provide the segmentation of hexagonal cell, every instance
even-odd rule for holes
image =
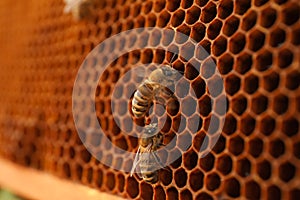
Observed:
[[[243,114],[247,107],[247,100],[243,95],[239,95],[235,97],[234,97],[231,102],[232,102],[232,109],[236,114],[241,115]]]
[[[193,91],[194,92],[196,97],[199,99],[205,94],[206,90],[206,84],[204,80],[200,77],[197,77],[191,84]]]
[[[229,150],[232,154],[237,156],[238,155],[242,153],[244,149],[244,141],[240,136],[236,136],[234,137],[229,139],[229,148],[228,148]]]
[[[270,34],[270,41],[269,41],[271,46],[274,47],[278,47],[282,45],[285,41],[286,39],[286,35],[285,30],[284,30],[280,28],[275,28],[277,29],[272,30]]]
[[[216,5],[212,2],[208,3],[202,10],[201,17],[200,15],[200,20],[205,23],[208,23],[212,21],[216,16],[217,12]]]
[[[243,74],[244,74],[250,70],[253,62],[252,59],[252,55],[251,55],[247,53],[242,53],[238,55],[236,65],[235,64],[234,68],[238,73]]]
[[[244,80],[244,88],[245,92],[249,93],[247,94],[252,94],[258,89],[259,85],[259,79],[256,75],[252,74],[251,74],[247,76],[246,76]]]
[[[293,144],[293,153],[296,158],[300,159],[300,142],[297,142]]]
[[[284,119],[282,123],[282,132],[288,136],[291,137],[297,134],[299,130],[299,122],[296,118],[292,117],[287,117],[289,118]]]
[[[256,125],[256,121],[253,117],[249,115],[246,115],[241,119],[240,124],[240,129],[243,134],[247,136],[249,136],[255,129]]]
[[[254,113],[259,114],[263,113],[268,107],[268,98],[265,96],[261,94],[256,95],[252,100],[251,103],[251,109]]]
[[[145,2],[142,6],[142,13],[147,14],[151,11],[153,4],[153,2]]]
[[[270,72],[270,73],[264,76],[263,79],[263,85],[264,89],[268,91],[268,92],[272,92],[273,91],[277,88],[278,88],[280,80],[280,77],[278,73],[276,72]]]
[[[123,174],[119,174],[118,173],[117,178],[118,191],[121,193],[124,191],[125,187],[125,178]]]
[[[198,156],[196,152],[192,150],[187,151],[189,152],[184,153],[183,157],[184,167],[189,170],[190,170],[196,167],[198,159]]]
[[[280,115],[286,113],[288,109],[289,101],[288,97],[282,94],[279,94],[274,97],[273,105],[273,109],[276,113]]]
[[[223,28],[223,33],[227,36],[229,37],[233,35],[238,29],[240,23],[239,18],[236,17],[236,16],[232,16],[226,20]]]
[[[233,9],[234,5],[232,0],[224,0],[220,2],[218,9],[218,17],[222,19],[224,19],[228,17],[233,11]]]
[[[174,174],[174,179],[177,186],[177,187],[181,188],[185,186],[187,181],[187,174],[184,169],[181,168],[181,169],[176,170]]]
[[[196,200],[204,200],[202,199],[209,200],[213,200],[213,197],[207,193],[206,192],[202,192],[200,193],[196,196]]]
[[[296,70],[294,70],[290,72],[287,75],[286,82],[285,84],[286,88],[290,89],[291,90],[297,90],[295,89],[299,88],[300,82],[300,72]]]
[[[202,23],[198,22],[192,26],[190,37],[196,41],[196,42],[200,42],[205,36],[206,30],[206,26]]]
[[[227,76],[225,80],[225,89],[226,93],[232,96],[239,91],[240,87],[240,85],[241,81],[239,77],[233,74],[228,76]]]
[[[182,24],[185,18],[185,13],[184,11],[180,9],[181,10],[177,10],[176,13],[175,11],[171,18],[171,24],[174,28],[177,27]]]
[[[281,49],[278,54],[277,58],[278,66],[281,68],[286,68],[290,66],[293,62],[294,57],[293,52],[292,52],[288,49]]]
[[[103,173],[101,169],[98,169],[96,172],[96,186],[100,188],[102,186],[103,180]],[[75,171],[81,171],[80,173],[81,175],[80,176],[81,178],[82,172],[82,168],[78,170]],[[77,173],[78,175],[78,172]]]
[[[200,115],[204,116],[208,116],[210,114],[212,107],[212,102],[211,98],[207,95],[205,95],[199,100],[198,104]]]
[[[224,136],[220,135],[220,138],[219,136],[218,140],[215,144],[212,150],[217,154],[218,154],[224,151],[226,144],[226,140]]]
[[[236,170],[238,174],[242,177],[246,177],[250,175],[251,171],[251,162],[246,158],[240,158],[242,159],[238,159],[237,164],[237,168]]]
[[[260,199],[261,197],[261,192],[260,185],[256,182],[252,180],[248,182],[246,182],[245,187],[246,191],[245,189],[245,195],[247,199]]]
[[[228,178],[230,179],[226,179],[224,183],[225,191],[228,196],[235,198],[240,196],[240,185],[239,181],[235,178]]]
[[[150,184],[143,182],[142,182],[140,186],[141,192],[140,197],[143,199],[148,200],[152,200],[153,196],[153,188]]]
[[[298,27],[292,30],[292,35],[291,40],[292,44],[297,45],[299,45],[300,43],[300,38],[298,37],[300,34],[300,27]]]
[[[254,138],[250,140],[248,144],[250,146],[248,147],[249,151],[250,155],[251,155],[256,158],[256,157],[260,156],[261,152],[262,154],[263,149],[263,145],[264,145],[263,141],[259,138]]]
[[[190,28],[186,25],[181,25],[181,26],[177,28],[177,31],[185,34],[181,41],[176,40],[177,42],[182,43],[186,42],[187,43],[183,44],[180,48],[180,52],[181,52],[180,58],[181,60],[188,61],[193,58],[195,50],[195,46],[191,41],[187,42],[185,41],[187,40],[190,33]]]
[[[193,199],[193,196],[191,192],[187,189],[186,189],[180,192],[180,199],[191,200]]]
[[[201,13],[201,9],[200,8],[196,6],[192,6],[191,8],[187,10],[186,23],[190,25],[191,25],[197,22],[199,19]]]
[[[157,0],[159,1],[155,1],[153,8],[156,13],[157,11],[157,13],[161,11],[165,8],[166,4],[166,1],[162,0]]]
[[[250,11],[246,13],[243,17],[241,25],[241,28],[246,31],[248,31],[254,27],[257,22],[257,12],[253,10],[250,10]]]
[[[170,184],[172,181],[173,176],[171,171],[169,170],[160,170],[159,173],[159,182],[160,180],[162,184],[166,186]]]
[[[274,185],[270,185],[267,190],[267,199],[270,200],[278,200],[282,199],[281,193],[281,189],[278,186]]]
[[[232,36],[229,41],[229,48],[230,52],[234,53],[232,54],[237,54],[241,52],[244,48],[246,43],[246,38],[244,34],[242,33],[237,32],[237,33]]]
[[[286,162],[282,164],[279,167],[279,176],[282,181],[287,182],[288,182],[295,176],[296,170],[295,166],[291,163],[290,162]]]
[[[171,11],[169,12],[174,12],[176,10],[180,7],[180,0],[176,0],[172,1],[168,1],[166,6],[167,10]]]
[[[221,181],[220,176],[216,173],[212,173],[207,175],[205,180],[206,186],[208,190],[213,191],[219,188],[221,183]]]
[[[291,25],[295,23],[299,20],[300,14],[300,8],[299,4],[292,2],[294,3],[290,2],[292,3],[287,4],[283,10],[282,9],[282,14],[283,22],[287,25]]]
[[[264,180],[266,180],[270,178],[271,176],[272,170],[270,162],[266,161],[268,160],[264,160],[258,163],[257,164],[257,172],[260,177]]]
[[[222,27],[222,21],[218,19],[216,19],[212,21],[209,25],[207,30],[207,34],[208,38],[213,40],[214,39],[219,35]]]
[[[160,199],[165,200],[166,198],[166,194],[164,190],[161,186],[156,186],[154,189],[154,198],[156,199]]]
[[[171,199],[169,200],[174,199],[178,199],[178,191],[175,187],[171,187],[167,189],[167,195],[168,199]]]
[[[154,13],[150,13],[148,16],[147,14],[146,21],[145,25],[148,27],[155,27],[157,19],[156,15]]]
[[[218,157],[216,162],[216,166],[217,170],[221,172],[224,176],[225,175],[229,174],[232,170],[232,160],[230,156],[228,155],[223,155],[219,157]]]
[[[262,48],[264,46],[265,42],[265,34],[262,32],[258,30],[255,30],[251,31],[248,37],[249,42],[248,43],[248,48],[253,51],[255,52]]]
[[[220,73],[220,74],[224,75],[230,73],[228,72],[232,71],[234,63],[234,59],[233,58],[229,53],[226,53],[222,55],[219,60],[218,65],[219,66],[217,66]]]
[[[132,198],[134,198],[138,196],[139,192],[139,184],[136,179],[132,177],[128,177],[126,181],[126,193]]]
[[[270,28],[275,22],[277,18],[277,13],[275,9],[271,7],[268,7],[263,10],[262,10],[260,18],[260,22],[259,22],[262,26],[266,28]]]
[[[205,157],[201,158],[200,159],[199,163],[201,168],[202,169],[207,172],[208,171],[209,171],[213,168],[215,159],[213,155],[214,154],[208,153]]]
[[[203,187],[204,175],[200,170],[196,169],[190,173],[189,176],[189,184],[192,190],[196,192],[197,191],[201,189]]]
[[[159,14],[157,23],[158,27],[162,28],[167,26],[167,25],[170,20],[171,16],[168,12],[169,11],[164,11]]]
[[[212,47],[212,51],[215,56],[219,56],[223,54],[226,50],[227,48],[227,39],[225,37],[221,36],[219,36],[213,43]]]
[[[115,175],[112,173],[110,172],[106,174],[106,179],[104,180],[106,180],[105,184],[108,189],[109,190],[113,190],[115,186]]]

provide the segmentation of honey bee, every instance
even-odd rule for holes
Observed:
[[[139,86],[134,94],[132,102],[132,112],[134,116],[138,118],[143,117],[145,116],[150,107],[152,102],[156,99],[158,103],[164,104],[161,97],[160,99],[159,97],[160,95],[169,98],[173,97],[173,92],[169,89],[173,87],[175,79],[178,77],[178,72],[174,69],[168,66],[163,66],[151,72],[148,78]]]
[[[90,16],[92,11],[93,3],[94,0],[64,0],[65,4],[66,4],[64,9],[64,13],[69,13],[71,12],[75,20],[81,20]]]
[[[135,157],[131,171],[130,176],[132,176],[135,171],[136,171],[140,178],[141,178],[148,183],[155,184],[158,180],[158,176],[159,174],[158,169],[160,168],[164,168],[164,167],[156,153],[156,150],[161,146],[163,146],[163,136],[161,133],[157,133],[158,129],[157,127],[157,123],[153,123],[146,126],[144,131],[139,140],[139,147]]]

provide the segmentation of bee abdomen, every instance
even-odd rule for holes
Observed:
[[[142,84],[137,90],[134,95],[132,102],[132,110],[133,114],[137,117],[141,117],[144,116],[148,109],[152,101],[153,95],[153,88],[148,86],[147,84]]]
[[[152,172],[144,172],[143,175],[143,179],[147,182],[152,184],[157,182],[158,180],[158,172],[156,171]]]

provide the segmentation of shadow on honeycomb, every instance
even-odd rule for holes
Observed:
[[[0,87],[0,134],[1,156],[25,166],[31,167],[113,194],[126,198],[149,199],[195,199],[199,200],[220,199],[300,199],[300,133],[299,129],[300,117],[300,49],[300,3],[296,0],[193,0],[166,0],[142,1],[108,0],[95,5],[96,12],[94,18],[75,22],[71,15],[62,14],[64,6],[63,1],[49,0],[14,2],[2,0],[0,4],[0,56],[1,60]],[[191,67],[189,61],[178,58],[173,63],[174,68],[184,73],[185,79],[195,91],[197,98],[197,106],[201,108],[199,119],[201,123],[197,124],[197,132],[192,135],[188,130],[188,122],[185,129],[178,133],[174,131],[179,116],[184,115],[189,122],[192,113],[184,113],[184,109],[167,110],[167,122],[163,129],[167,141],[176,138],[176,149],[182,156],[170,165],[167,170],[161,170],[159,174],[160,182],[154,185],[148,184],[136,176],[130,177],[128,173],[119,172],[102,165],[86,150],[76,132],[72,115],[72,90],[77,71],[85,57],[95,46],[107,38],[123,31],[141,27],[170,28],[188,35],[207,50],[216,63],[224,82],[228,107],[226,114],[225,124],[220,137],[211,152],[200,159],[197,150],[202,143],[207,130],[207,125],[212,117],[211,96],[206,90],[207,86],[200,75]],[[135,64],[167,62],[166,52],[146,49],[130,52],[122,56],[107,70],[99,83],[96,94],[96,107],[98,119],[106,134],[114,144],[125,150],[136,152],[138,144],[137,138],[126,135],[117,127],[109,109],[114,83]],[[181,152],[179,142],[193,138],[192,144],[187,151]],[[132,86],[128,82],[119,94],[121,98],[131,98],[126,95],[126,89]],[[127,104],[120,99],[118,107],[120,113]],[[134,127],[126,126],[128,132],[135,132]],[[120,123],[126,124],[129,119],[124,118]],[[101,144],[98,139],[94,138],[95,143]]]

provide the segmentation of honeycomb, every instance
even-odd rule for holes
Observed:
[[[300,86],[299,48],[300,42],[300,3],[296,0],[223,0],[219,1],[199,0],[191,1],[167,0],[141,1],[109,0],[95,2],[92,17],[76,22],[70,14],[63,14],[64,5],[63,1],[47,0],[14,1],[2,0],[0,4],[0,57],[1,62],[0,85],[0,156],[19,164],[37,169],[75,182],[126,198],[151,199],[300,199]],[[174,153],[182,155],[159,173],[160,183],[150,185],[134,175],[109,168],[97,160],[85,147],[75,127],[72,111],[72,92],[77,73],[86,56],[102,41],[120,32],[141,27],[153,27],[170,29],[189,36],[206,50],[215,63],[224,83],[225,101],[219,98],[221,91],[208,91],[207,87],[221,81],[213,76],[214,71],[209,63],[203,64],[200,72],[191,67],[209,59],[196,51],[193,57],[185,59],[179,55],[171,65],[177,70],[184,73],[183,83],[195,91],[196,104],[190,104],[195,110],[199,108],[199,114],[192,113],[182,105],[162,112],[155,104],[151,115],[166,116],[166,122],[162,129],[167,143],[175,138]],[[125,131],[135,134],[139,131],[137,124],[144,125],[140,119],[132,123],[124,113],[128,113],[128,100],[132,97],[130,91],[137,86],[130,78],[121,85],[116,84],[133,66],[156,63],[170,63],[170,52],[157,49],[141,49],[125,53],[112,63],[99,80],[95,94],[95,101],[97,118],[106,135],[113,144],[126,151],[135,152],[138,146],[138,138],[125,134],[117,125],[125,126]],[[209,123],[214,120],[221,122],[219,115],[223,112],[212,113],[214,104],[227,104],[223,129],[213,149],[204,157],[200,157],[198,152],[208,132]],[[144,41],[158,47],[163,45],[169,48],[185,48],[187,44],[185,37],[174,38],[176,46],[169,46],[169,41],[149,40],[146,36]],[[94,146],[103,146],[110,153],[113,147],[94,134],[84,139],[92,141]],[[131,168],[132,161],[112,160],[112,155],[108,153],[102,158],[115,165]],[[118,98],[114,108],[123,117],[116,122],[110,109],[112,95]],[[183,151],[182,141],[191,140],[193,144]],[[86,117],[90,111],[83,104],[78,106]],[[178,91],[179,98],[187,96],[186,91]],[[92,126],[90,119],[86,118],[85,127]],[[90,74],[80,78],[88,80],[92,78]],[[188,103],[193,101],[188,97],[183,99]],[[211,78],[208,83],[204,78]],[[179,123],[186,125],[177,127]],[[176,101],[171,103],[178,105]]]

